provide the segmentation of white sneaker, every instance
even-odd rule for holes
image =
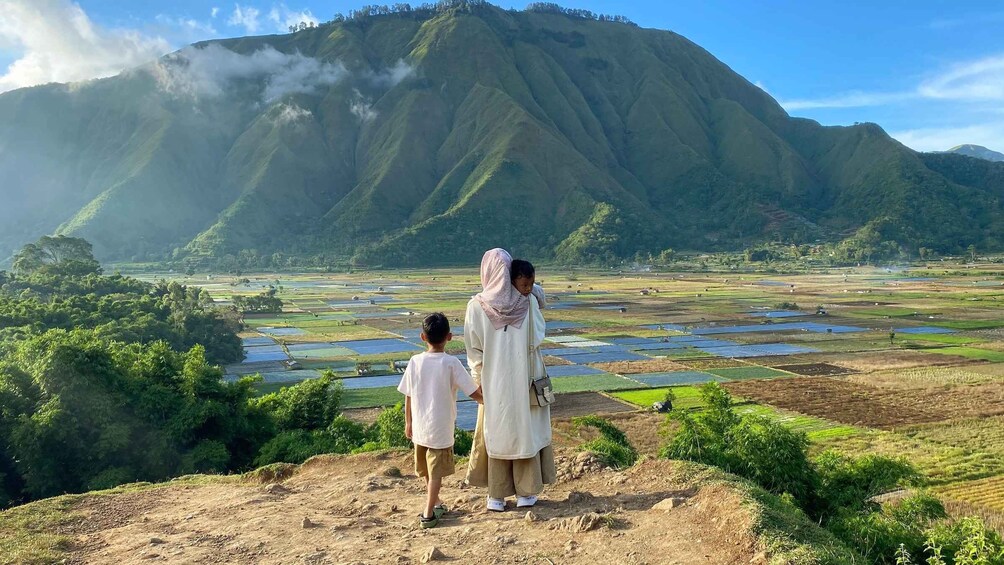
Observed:
[[[486,505],[487,510],[494,512],[503,512],[505,509],[505,499],[500,499],[488,497]]]
[[[517,498],[517,508],[533,507],[538,501],[538,497],[534,496],[522,497],[523,496]]]

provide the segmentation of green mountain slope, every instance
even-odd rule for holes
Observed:
[[[220,258],[230,255],[319,254],[349,258],[371,265],[444,263],[475,260],[485,248],[502,245],[531,256],[576,261],[622,256],[669,247],[700,249],[743,247],[781,233],[798,240],[836,239],[874,222],[903,244],[945,251],[996,244],[991,234],[1002,218],[1000,177],[974,170],[959,179],[888,137],[878,126],[828,127],[788,116],[774,100],[695,44],[671,32],[540,11],[507,11],[486,5],[459,2],[452,8],[352,18],[287,35],[206,42],[113,78],[73,85],[51,85],[0,94],[0,179],[0,200],[11,205],[0,209],[0,255],[45,232],[86,236],[105,259]]]

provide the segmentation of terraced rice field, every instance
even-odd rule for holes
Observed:
[[[809,435],[814,451],[833,449],[852,454],[878,453],[911,459],[949,503],[986,513],[1004,512],[1004,326],[1004,268],[998,265],[962,269],[939,264],[935,268],[901,272],[862,268],[815,274],[569,271],[540,264],[538,275],[550,297],[546,353],[559,397],[552,413],[557,417],[648,408],[672,387],[678,408],[698,410],[703,407],[697,386],[703,381],[719,381],[741,400],[741,411],[772,418]],[[284,313],[246,315],[245,362],[225,368],[229,379],[260,372],[262,394],[332,370],[345,380],[345,408],[391,406],[403,399],[394,386],[401,365],[422,348],[420,325],[425,314],[440,310],[450,318],[456,336],[446,350],[466,361],[462,319],[469,298],[478,291],[477,266],[467,269],[250,276],[248,285],[226,277],[182,283],[201,284],[223,305],[237,294],[251,295],[272,284],[284,302]],[[473,403],[463,403],[461,419],[472,426]],[[638,423],[632,433],[645,431]]]

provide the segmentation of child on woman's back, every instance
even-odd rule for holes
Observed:
[[[540,308],[545,308],[546,304],[546,297],[542,287],[535,283],[535,267],[528,261],[520,259],[515,259],[511,261],[510,272],[510,279],[513,286],[524,296],[528,296],[533,294]]]
[[[448,320],[443,313],[434,313],[424,319],[421,337],[428,345],[427,351],[411,358],[398,389],[405,397],[406,435],[415,445],[415,469],[417,474],[425,479],[427,486],[426,508],[420,517],[420,527],[425,528],[435,527],[446,509],[439,497],[443,478],[455,472],[453,450],[457,391],[461,390],[476,401],[482,402],[481,390],[457,358],[445,352],[445,344],[452,339]]]

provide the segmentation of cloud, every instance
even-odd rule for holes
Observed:
[[[340,63],[332,64],[297,53],[286,54],[269,47],[264,48],[248,55],[238,54],[217,44],[211,44],[202,48],[190,47],[166,57],[148,69],[155,77],[163,90],[176,95],[197,98],[215,98],[223,95],[228,87],[237,81],[248,80],[260,81],[263,86],[261,99],[265,102],[270,102],[292,93],[314,94],[322,87],[333,85],[346,77],[348,73]]]
[[[955,146],[963,144],[973,144],[982,145],[996,151],[1004,151],[1004,120],[995,122],[983,122],[976,124],[958,127],[932,128],[922,128],[894,132],[890,132],[891,136],[910,148],[919,151],[943,151]]]
[[[393,67],[377,72],[368,72],[366,78],[376,86],[380,87],[389,88],[395,86],[407,78],[415,74],[415,68],[407,63],[403,60],[398,60]]]
[[[260,26],[258,18],[260,14],[259,10],[250,6],[242,6],[239,4],[235,4],[235,8],[227,22],[231,26],[242,26],[248,34],[254,34],[259,30]]]
[[[779,102],[788,111],[808,109],[870,107],[888,105],[916,99],[957,101],[962,102],[993,101],[1004,101],[1004,54],[957,64],[934,74],[916,86],[913,90],[898,92],[873,92],[853,91],[822,98],[787,100]]]
[[[154,19],[159,23],[178,28],[190,34],[200,34],[203,40],[208,36],[215,36],[219,33],[210,22],[201,22],[193,18],[173,17],[163,14],[158,14]]]
[[[916,98],[918,94],[911,92],[872,92],[852,91],[833,96],[814,99],[801,99],[780,101],[781,105],[788,111],[807,109],[834,108],[846,108],[876,106],[886,105]]]
[[[273,118],[274,123],[279,126],[287,125],[307,119],[313,116],[312,112],[295,104],[280,104],[275,107],[275,114]]]
[[[78,5],[65,0],[2,0],[0,12],[0,42],[20,52],[20,56],[0,76],[0,92],[17,88],[53,82],[72,82],[115,75],[125,69],[151,61],[171,49],[169,43],[161,37],[150,37],[133,30],[106,29],[96,25]]]
[[[362,124],[373,121],[378,116],[378,112],[372,108],[372,103],[357,90],[354,90],[354,99],[350,105],[350,112],[358,118]]]
[[[283,3],[272,6],[268,14],[268,18],[275,26],[276,30],[284,33],[288,31],[289,27],[297,25],[302,22],[315,25],[319,23],[318,19],[313,15],[309,9],[300,11],[295,11],[290,9]]]
[[[215,6],[211,8],[210,17],[213,19],[215,19],[219,13],[220,9],[220,8]]]
[[[938,99],[948,99],[966,101],[976,101],[983,100],[1004,101],[1004,55],[998,55],[955,65],[950,69],[924,82],[919,86],[918,91],[923,97]]]

